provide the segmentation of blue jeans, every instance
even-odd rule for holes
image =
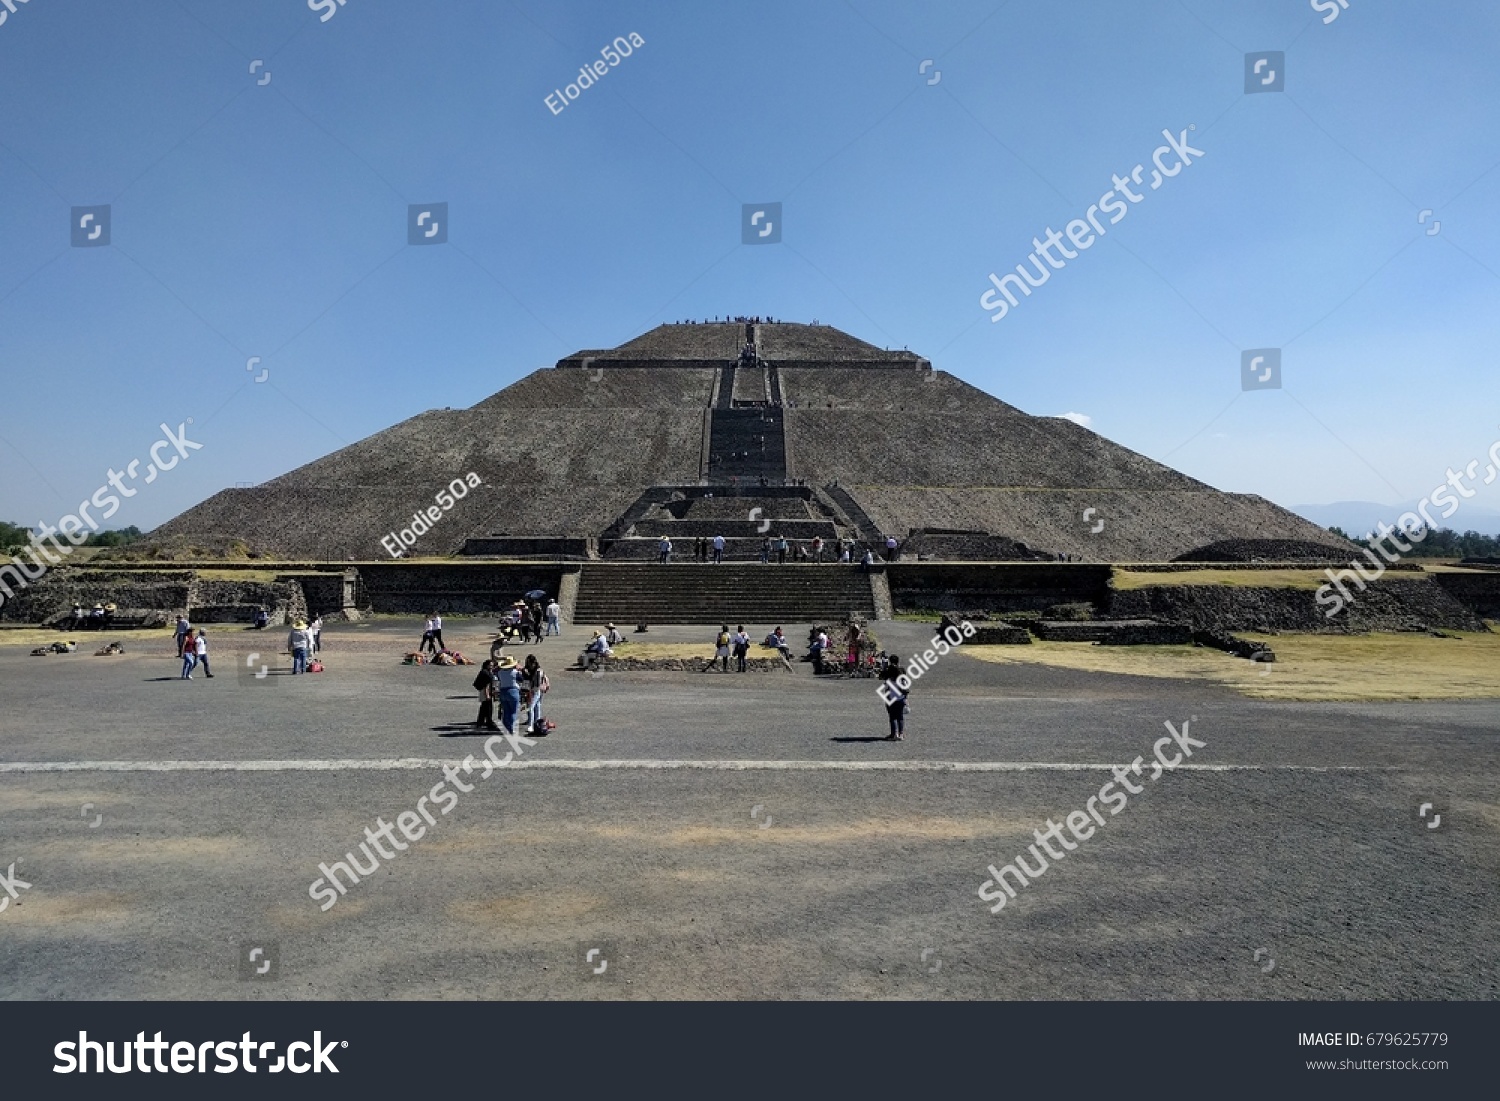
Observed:
[[[543,695],[540,689],[532,689],[529,711],[529,726],[534,728],[540,725],[542,718],[542,705]]]
[[[195,668],[198,659],[196,653],[190,651],[183,654],[183,664],[181,676],[182,679],[190,678],[192,670]]]
[[[292,674],[306,673],[307,657],[307,652],[305,648],[294,649],[292,654],[293,660]]]
[[[520,701],[520,692],[518,688],[499,689],[498,697],[501,704],[501,725],[508,732],[515,733],[515,724],[519,709]]]
[[[560,629],[558,619],[554,618],[549,618],[547,622],[547,635],[560,635]]]

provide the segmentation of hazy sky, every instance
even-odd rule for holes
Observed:
[[[775,0],[753,4],[448,0],[313,0],[237,0],[13,0],[0,32],[0,519],[52,523],[181,421],[203,448],[130,499],[109,525],[151,527],[222,488],[263,481],[429,408],[468,406],[567,352],[617,344],[663,321],[741,313],[832,324],[879,345],[915,349],[946,370],[1034,414],[1085,413],[1097,432],[1220,487],[1290,503],[1417,497],[1499,440],[1500,208],[1500,7],[1491,0],[1351,0],[1328,25],[1308,0],[975,1]],[[1015,269],[1050,227],[1061,233],[1122,178],[1187,128],[1196,156],[996,323],[979,304],[991,274]],[[645,41],[556,115],[543,101],[631,32]],[[1241,392],[1241,351],[1281,347],[1284,388]],[[742,203],[783,203],[780,244],[741,244]],[[408,205],[447,202],[446,244],[408,245]],[[72,247],[73,207],[110,205],[109,245]],[[1246,94],[1246,52],[1285,51],[1273,92]]]

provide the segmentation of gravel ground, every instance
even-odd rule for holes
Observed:
[[[329,626],[325,675],[254,677],[241,659],[283,632],[212,631],[217,677],[181,682],[167,637],[119,658],[29,658],[21,648],[0,649],[0,868],[28,883],[0,915],[0,988],[8,998],[427,998],[1492,999],[1497,997],[1500,705],[1492,701],[1320,705],[1253,702],[1204,684],[981,663],[954,653],[917,682],[908,741],[890,743],[872,681],[814,679],[802,664],[792,674],[565,673],[586,633],[579,628],[538,648],[555,686],[547,707],[559,729],[465,793],[437,824],[324,911],[308,895],[321,863],[342,859],[375,823],[418,808],[450,763],[481,756],[470,670],[398,665],[421,631],[404,621]],[[1129,762],[1192,715],[1193,767],[1161,775],[1095,834],[992,915],[976,893],[989,873],[1112,779],[1106,765]],[[447,641],[477,655],[488,651],[488,621],[449,621]],[[908,654],[925,635],[915,623],[877,623],[883,643]],[[652,628],[652,641],[697,641],[704,628]],[[256,946],[276,965],[260,977],[241,958]],[[1423,802],[1443,815],[1436,830],[1417,817]]]

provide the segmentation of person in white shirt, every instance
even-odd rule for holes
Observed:
[[[442,619],[440,615],[434,612],[431,617],[432,631],[436,649],[441,650],[446,648],[442,636]]]
[[[713,555],[715,564],[722,564],[726,543],[723,535],[716,535],[713,540]]]
[[[560,628],[559,624],[561,608],[555,599],[550,601],[546,609],[547,629],[547,635],[560,635]]]
[[[197,663],[201,665],[207,678],[213,678],[209,662],[208,646],[203,628],[199,628],[193,644],[193,650],[196,656]]]
[[[664,536],[660,539],[658,548],[660,561],[663,565],[669,563],[670,558],[673,548],[671,541],[668,537]]]
[[[309,626],[309,630],[312,646],[311,652],[314,654],[320,653],[321,649],[321,632],[323,628],[323,622],[320,615],[313,620]]]

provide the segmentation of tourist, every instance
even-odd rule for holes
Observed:
[[[788,640],[784,636],[782,628],[778,625],[774,630],[770,636],[771,644],[782,653],[783,657],[789,657],[790,653],[790,645]]]
[[[504,656],[498,660],[495,669],[496,694],[501,706],[501,726],[507,734],[516,734],[516,721],[519,710],[520,692],[516,672],[518,662],[512,657]]]
[[[607,644],[612,647],[620,644],[626,641],[622,633],[619,631],[613,622],[606,624],[604,636]]]
[[[693,560],[696,562],[702,562],[706,556],[706,539],[699,537],[694,540]]]
[[[537,734],[542,724],[542,710],[543,696],[550,688],[550,683],[534,654],[527,654],[521,677],[522,687],[529,692],[529,705],[527,734]]]
[[[812,559],[814,563],[820,563],[824,544],[821,536],[815,536],[811,543],[811,547]]]
[[[887,537],[886,544],[886,560],[889,562],[894,562],[897,556],[898,542],[893,535]]]
[[[184,615],[179,614],[176,618],[175,641],[176,652],[178,657],[182,657],[187,647],[187,641],[191,634],[191,624]],[[97,619],[103,620],[103,605],[95,604]]]
[[[729,661],[731,650],[731,636],[727,625],[723,625],[717,638],[714,659],[722,662],[722,671],[726,673],[729,671]],[[713,661],[710,661],[709,667],[713,667]]]
[[[201,665],[207,678],[213,678],[209,662],[208,647],[204,630],[200,627],[197,631],[197,636],[191,646],[197,663]]]
[[[872,550],[868,547],[866,547],[862,556],[860,564],[863,572],[870,572],[874,563],[874,556]]]
[[[881,675],[883,683],[879,692],[886,705],[890,727],[887,740],[904,740],[904,728],[907,711],[910,680],[907,678],[907,688],[903,689],[898,681],[904,676],[899,657],[891,654],[887,660],[887,664]]]
[[[192,679],[192,672],[198,662],[198,656],[190,635],[188,641],[184,644],[181,655],[182,663],[180,679]]]
[[[555,599],[550,601],[546,609],[547,627],[547,633],[560,635],[560,618],[561,608]]]
[[[848,627],[847,636],[847,647],[845,665],[852,670],[857,664],[859,660],[859,654],[863,630],[857,623],[851,622]]]
[[[288,636],[287,647],[292,657],[292,674],[306,673],[307,657],[310,641],[306,622],[298,618],[293,624]]]
[[[434,612],[431,617],[432,631],[432,636],[437,650],[446,649],[442,634],[442,618],[438,613]]]
[[[789,547],[785,536],[778,538],[777,545],[778,564],[785,564]]]
[[[320,615],[309,624],[309,634],[311,642],[311,653],[315,655],[321,653],[321,632],[323,628],[323,621]]]
[[[716,535],[713,539],[712,543],[713,547],[713,560],[715,564],[722,564],[726,543],[723,535]]]
[[[771,539],[767,538],[763,540],[760,550],[759,558],[760,564],[768,564],[772,549],[772,544]]]
[[[75,631],[82,629],[84,625],[85,613],[82,605],[78,603],[74,603],[72,607],[70,626],[70,630]]]
[[[430,614],[426,619],[424,625],[424,629],[418,652],[426,651],[430,652],[435,649],[433,639],[434,629],[433,618]]]
[[[591,641],[586,647],[580,659],[580,667],[587,670],[592,670],[603,664],[604,660],[612,656],[612,652],[602,633],[595,631]]]
[[[673,547],[671,541],[667,536],[663,535],[659,542],[658,548],[660,563],[668,565]]]
[[[102,604],[96,602],[90,612],[89,621],[92,629],[102,629],[105,618],[105,612]]]
[[[742,623],[733,637],[733,649],[737,664],[737,671],[743,673],[747,671],[747,656],[751,640]]]
[[[545,636],[545,614],[539,601],[535,601],[530,605],[529,612],[536,643],[540,644]]]
[[[258,630],[263,630],[269,624],[269,616],[264,608],[258,608],[254,618],[254,627]]]
[[[499,732],[500,727],[494,722],[494,705],[498,690],[495,673],[499,661],[493,657],[483,664],[474,682],[474,687],[480,694],[480,708],[474,724],[475,728]]]

